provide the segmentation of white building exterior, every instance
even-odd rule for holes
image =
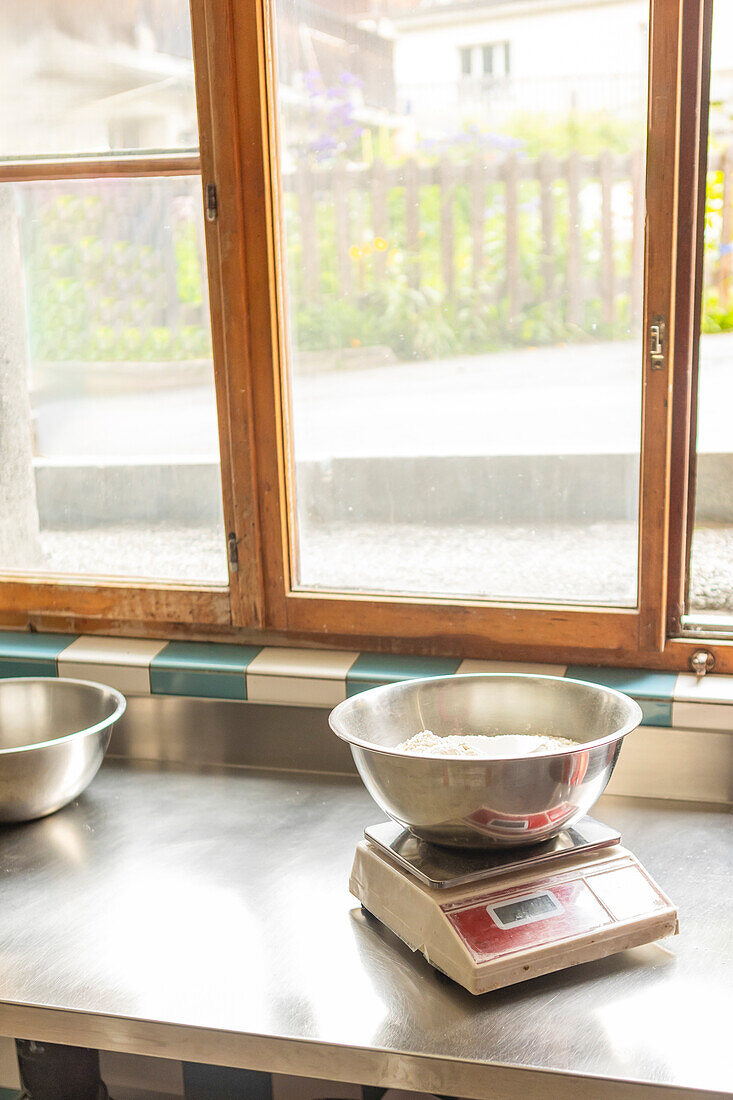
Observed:
[[[44,0],[29,11],[24,0],[4,0],[0,5],[0,157],[88,153],[105,153],[111,150],[185,148],[198,146],[191,47],[186,57],[187,13],[184,7],[178,36],[184,44],[176,55],[156,42],[152,29],[136,18],[137,3],[128,2],[114,21],[111,5],[101,5],[102,11],[96,18],[88,3],[75,19],[71,2],[55,7],[50,0]]]
[[[442,3],[428,3],[392,17],[395,75],[399,110],[411,114],[419,126],[444,129],[479,120],[485,124],[522,110],[565,113],[569,110],[600,110],[637,117],[645,111],[649,12],[648,0],[448,0]],[[733,0],[716,0],[713,72],[733,70]]]

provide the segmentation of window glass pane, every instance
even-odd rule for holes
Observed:
[[[204,250],[200,180],[192,176],[158,179],[48,182],[0,186],[0,457],[2,509],[0,513],[0,568],[219,582],[227,581]]]
[[[697,441],[697,478],[690,572],[689,610],[693,612],[733,612],[733,421],[730,414],[733,388],[733,5],[716,0],[713,13],[707,190],[704,236],[704,273],[700,339]]]
[[[56,154],[99,153],[141,149],[170,150],[198,147],[188,0],[33,0],[4,0],[0,7],[0,158]]]
[[[470,7],[450,0],[400,0],[374,21],[351,17],[352,5],[316,7],[305,0],[275,0],[278,56],[281,208],[284,227],[295,501],[293,562],[299,587],[634,605],[637,594],[644,171],[648,5],[642,1],[584,9],[536,5]],[[479,74],[487,43],[494,43],[492,58],[503,79],[486,82]],[[466,55],[471,49],[477,79],[466,79]]]

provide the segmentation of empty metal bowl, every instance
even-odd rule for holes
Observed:
[[[100,767],[115,723],[125,711],[126,701],[118,691],[102,684],[63,678],[12,678],[0,680],[0,821],[9,822],[25,821],[46,815],[64,806],[86,788]]]
[[[640,725],[642,711],[635,701],[613,689],[571,679],[520,674],[487,674],[412,680],[367,690],[339,704],[331,713],[330,724],[335,733],[349,744],[360,776],[373,798],[386,814],[424,840],[456,847],[501,848],[545,841],[587,813],[605,789],[616,762],[624,736]],[[578,741],[577,746],[541,754],[502,758],[416,756],[393,751],[396,746],[425,728],[439,736],[481,734],[544,734]]]

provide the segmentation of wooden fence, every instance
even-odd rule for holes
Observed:
[[[447,303],[495,303],[509,327],[527,308],[543,307],[551,323],[617,337],[638,329],[642,313],[644,206],[644,162],[642,152],[624,156],[606,152],[601,155],[528,158],[512,155],[493,161],[419,163],[409,159],[396,166],[377,162],[367,168],[306,168],[284,175],[284,205],[290,301],[297,310],[350,301],[359,306],[373,291],[388,292],[396,279],[414,291],[433,287]],[[176,346],[171,354],[196,356],[208,342],[208,307],[199,179],[175,178],[130,184],[128,180],[20,185],[26,274],[34,335],[41,358],[85,358],[103,355],[94,343],[99,330],[120,346],[133,335],[151,345],[142,357],[156,357],[155,342],[161,334]],[[723,313],[733,307],[733,146],[710,156],[705,259],[705,296]]]
[[[366,169],[340,167],[330,170],[302,168],[285,176],[284,192],[291,285],[299,304],[311,305],[335,293],[339,299],[362,296],[384,284],[389,262],[401,266],[411,288],[432,284],[451,301],[467,286],[492,300],[505,299],[508,317],[518,316],[525,305],[551,302],[569,325],[583,325],[587,300],[597,299],[603,324],[638,328],[642,311],[644,228],[644,159],[641,150],[635,154],[528,158],[512,155],[488,165],[481,160],[460,164],[447,160],[425,166],[412,159],[393,167],[378,162]],[[710,173],[724,171],[721,242],[733,237],[733,149],[710,157]],[[707,278],[718,283],[721,300],[730,296],[729,261],[708,265]]]

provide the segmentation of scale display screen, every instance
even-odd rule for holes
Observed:
[[[444,905],[442,910],[476,962],[481,963],[507,955],[574,938],[612,923],[613,918],[585,882],[581,874],[574,878],[553,878],[515,892],[469,898]]]
[[[487,911],[497,925],[501,928],[508,928],[531,923],[537,920],[543,919],[562,912],[562,907],[554,894],[547,890],[541,893],[521,897],[508,902],[487,906]]]

